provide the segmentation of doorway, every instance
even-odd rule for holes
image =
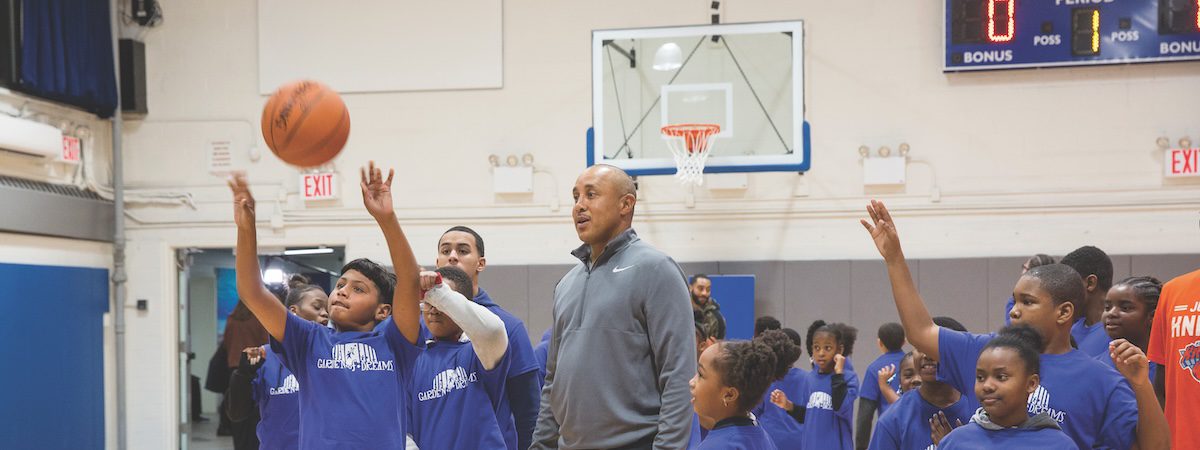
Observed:
[[[227,419],[223,421],[219,409],[224,394],[209,389],[226,384],[209,378],[228,376],[226,360],[213,361],[224,334],[226,320],[237,304],[234,251],[230,248],[188,248],[178,250],[180,337],[180,448],[184,450],[232,450],[234,446]],[[260,249],[259,260],[263,280],[273,292],[282,293],[293,276],[302,275],[328,292],[335,283],[345,258],[344,247],[321,247],[288,247],[267,252]]]

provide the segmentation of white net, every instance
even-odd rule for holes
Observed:
[[[703,184],[703,173],[705,164],[714,144],[713,136],[720,131],[719,125],[701,124],[664,125],[661,130],[663,138],[666,142],[671,152],[677,167],[676,177],[681,184],[690,184],[698,186]]]

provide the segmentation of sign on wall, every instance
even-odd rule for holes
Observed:
[[[330,200],[338,198],[337,187],[337,174],[333,172],[322,172],[318,173],[305,173],[300,175],[300,192],[304,201]]]
[[[1200,177],[1200,148],[1191,148],[1181,149],[1169,149],[1164,152],[1164,176],[1169,178],[1190,177]]]

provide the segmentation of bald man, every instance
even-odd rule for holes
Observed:
[[[692,418],[688,381],[696,372],[695,332],[685,274],[671,258],[640,240],[631,226],[637,197],[633,180],[619,168],[597,164],[581,173],[572,191],[575,202],[572,212],[576,232],[583,244],[571,253],[581,261],[556,285],[553,329],[547,361],[547,372],[532,449],[684,449],[688,444]]]

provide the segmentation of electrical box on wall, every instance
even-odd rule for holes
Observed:
[[[891,157],[876,157],[863,159],[863,184],[869,186],[877,186],[902,185],[906,183],[906,174],[907,158],[896,156]]]
[[[533,167],[527,166],[519,166],[515,167],[493,167],[493,185],[494,193],[499,194],[528,194],[533,192]]]
[[[158,0],[130,0],[131,4],[130,14],[134,22],[142,26],[150,25],[155,22],[159,13]]]

